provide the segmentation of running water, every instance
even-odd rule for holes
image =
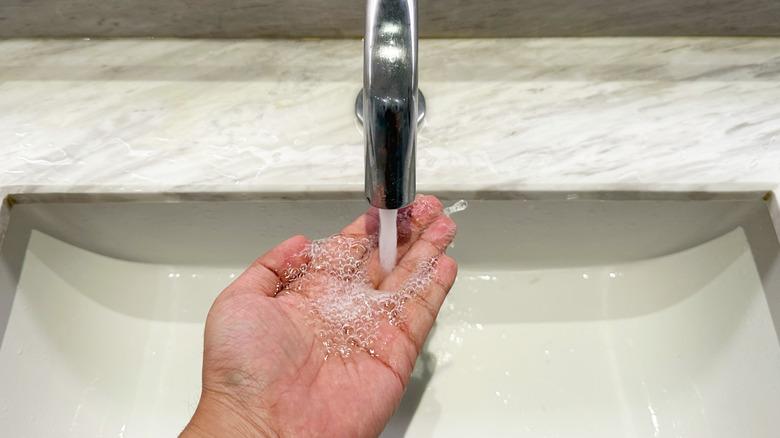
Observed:
[[[307,316],[307,322],[313,326],[324,348],[325,357],[336,355],[346,358],[356,351],[364,351],[373,356],[379,356],[387,346],[387,339],[381,336],[386,323],[392,326],[399,326],[405,322],[406,307],[411,298],[424,293],[435,277],[439,256],[421,259],[403,283],[388,290],[376,290],[368,266],[375,252],[379,251],[381,267],[388,272],[394,267],[397,256],[398,223],[407,224],[413,218],[429,218],[437,213],[438,202],[423,197],[409,208],[401,210],[379,210],[380,227],[379,238],[375,235],[361,237],[346,235],[337,235],[311,242],[301,253],[309,261],[299,266],[287,266],[276,294],[297,295],[301,298],[296,303]],[[464,201],[460,201],[444,209],[443,213],[449,215],[465,209],[468,204]]]
[[[385,273],[392,271],[395,266],[397,254],[397,209],[379,209],[379,218],[380,222],[379,233],[379,251],[380,265]]]

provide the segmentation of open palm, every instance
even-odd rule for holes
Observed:
[[[261,257],[221,293],[210,310],[206,325],[203,371],[203,389],[198,409],[182,436],[289,436],[366,437],[379,435],[400,402],[417,357],[442,303],[455,278],[457,266],[444,252],[455,234],[455,225],[442,211],[441,203],[433,197],[421,196],[400,216],[398,266],[388,274],[382,273],[375,250],[366,254],[368,279],[375,289],[393,291],[400,289],[423,261],[437,258],[430,282],[403,305],[402,322],[393,324],[386,320],[381,321],[370,349],[357,346],[347,358],[328,351],[306,311],[306,303],[320,293],[317,281],[309,281],[293,293],[284,293],[289,278],[285,273],[309,262],[305,249],[310,242],[303,236],[296,236],[284,242]],[[375,234],[378,228],[377,210],[371,209],[341,231],[341,235],[359,239]]]

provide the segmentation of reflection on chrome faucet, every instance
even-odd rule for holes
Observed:
[[[368,0],[366,30],[364,42],[364,86],[356,104],[358,116],[364,124],[366,147],[365,193],[370,205],[384,209],[397,209],[409,204],[415,197],[415,147],[418,116],[417,43],[417,8],[415,0]]]

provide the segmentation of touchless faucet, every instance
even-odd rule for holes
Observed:
[[[363,123],[366,143],[365,168],[365,194],[370,204],[381,209],[398,209],[412,202],[415,195],[415,153],[417,125],[424,115],[424,97],[418,92],[417,55],[417,9],[416,0],[368,0],[364,44],[364,64],[363,89],[356,100],[356,114]]]

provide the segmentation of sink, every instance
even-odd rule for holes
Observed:
[[[382,437],[524,436],[529,437],[775,437],[780,424],[780,345],[776,328],[780,322],[780,244],[765,200],[758,194],[585,194],[577,196],[495,193],[469,199],[469,209],[454,215],[460,233],[450,253],[460,262],[460,274],[416,366],[408,392]],[[175,436],[188,421],[198,401],[203,322],[212,300],[253,258],[291,234],[304,232],[311,237],[328,236],[366,208],[364,201],[352,198],[268,195],[242,200],[166,202],[28,197],[14,205],[0,257],[0,429],[9,436],[128,437]]]

